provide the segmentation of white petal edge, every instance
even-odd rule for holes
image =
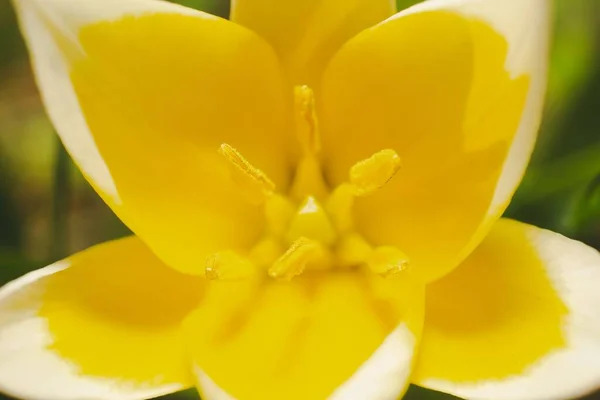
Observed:
[[[524,374],[500,380],[493,380],[463,384],[436,379],[432,379],[419,383],[424,386],[473,400],[512,400],[535,399],[545,400],[578,398],[600,388],[600,291],[598,287],[600,280],[600,252],[580,242],[572,240],[554,232],[515,222],[508,222],[520,225],[526,230],[527,236],[546,266],[549,277],[554,287],[569,311],[563,323],[563,330],[566,341],[566,347],[548,354],[527,370]]]
[[[406,324],[401,324],[389,335],[371,357],[345,382],[329,396],[327,400],[355,400],[359,399],[380,400],[390,400],[400,398],[408,387],[417,341],[415,336]],[[206,373],[196,366],[195,370],[198,381],[199,391],[204,400],[236,400],[216,384]]]
[[[235,400],[235,398],[230,395],[218,386],[206,373],[196,366],[194,369],[198,382],[198,390],[200,394],[202,399],[207,400]]]
[[[417,341],[415,336],[405,324],[401,324],[385,339],[383,343],[367,361],[358,369],[356,373],[330,396],[329,400],[353,400],[358,399],[383,400],[398,399],[403,395],[408,387],[410,378]]]
[[[508,41],[508,52],[505,68],[513,78],[523,74],[529,74],[531,78],[530,89],[518,130],[508,155],[504,163],[502,173],[488,211],[489,216],[500,216],[522,178],[534,147],[542,115],[547,78],[550,26],[550,0],[429,0],[405,10],[391,18],[396,18],[411,14],[437,10],[446,10],[482,20],[488,23]]]
[[[0,288],[0,392],[30,400],[137,400],[151,398],[175,392],[186,388],[176,384],[157,386],[142,386],[105,378],[88,377],[80,374],[75,366],[47,348],[53,341],[46,321],[37,315],[41,302],[41,295],[49,277],[69,267],[69,261],[61,261],[23,276]]]
[[[92,135],[81,111],[78,100],[69,77],[69,64],[53,38],[51,29],[59,31],[63,35],[73,44],[75,51],[81,50],[77,42],[77,33],[81,27],[95,22],[110,21],[126,16],[134,16],[150,13],[164,13],[194,15],[203,18],[217,18],[204,13],[163,1],[149,0],[13,0],[23,35],[30,51],[33,70],[47,112],[67,150],[84,173],[103,194],[109,200],[116,204],[120,204],[119,194],[109,169],[98,150]]]

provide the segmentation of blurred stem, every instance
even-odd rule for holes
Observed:
[[[529,171],[528,174],[516,196],[515,203],[523,205],[541,201],[558,192],[588,183],[600,174],[600,143],[565,156],[561,159],[552,162],[552,164],[545,163]]]
[[[68,214],[70,206],[71,192],[72,187],[70,177],[70,159],[60,139],[56,135],[55,156],[55,160],[53,176],[52,199],[52,215],[50,228],[51,240],[51,249],[50,253],[53,260],[61,259],[67,255],[68,229]]]

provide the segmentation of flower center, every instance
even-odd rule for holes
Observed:
[[[220,152],[229,165],[232,179],[238,186],[248,201],[263,207],[267,226],[264,237],[245,254],[228,251],[216,253],[206,259],[206,276],[210,279],[241,279],[259,275],[263,272],[276,279],[289,280],[305,271],[314,270],[346,270],[352,268],[368,268],[374,273],[387,277],[395,276],[408,269],[408,257],[399,249],[392,246],[373,246],[365,240],[355,227],[352,214],[355,198],[372,194],[393,178],[401,167],[401,159],[394,150],[385,149],[364,160],[359,161],[350,169],[348,181],[331,190],[324,181],[318,156],[321,145],[313,91],[308,86],[298,86],[294,90],[296,132],[303,150],[290,191],[286,194],[278,193],[274,184],[263,171],[256,168],[235,149],[227,144],[221,145]]]

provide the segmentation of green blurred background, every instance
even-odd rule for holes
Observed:
[[[15,17],[8,0],[0,0],[0,285],[30,271],[96,243],[127,234],[127,230],[94,193],[68,159],[46,116],[33,80],[23,42],[15,22]],[[547,106],[541,134],[530,168],[511,206],[505,215],[542,227],[552,229],[600,248],[600,0],[555,0],[555,25]],[[179,3],[223,16],[228,16],[228,0],[180,0]],[[411,387],[408,397],[412,399],[435,400],[451,397]],[[164,399],[197,399],[195,392],[184,392]],[[399,8],[404,8],[419,1],[415,0],[398,0]]]

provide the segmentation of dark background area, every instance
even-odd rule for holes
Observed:
[[[6,0],[0,0],[0,285],[34,269],[39,268],[93,244],[124,235],[129,232],[94,193],[68,159],[45,114],[31,73],[23,42],[18,30],[10,3]],[[600,241],[600,0],[555,0],[555,23],[550,80],[544,123],[531,166],[506,216],[559,232],[598,248]],[[228,13],[227,0],[180,0],[182,4],[224,16]],[[426,400],[447,399],[452,397],[411,387],[408,398]],[[167,397],[163,399],[197,399],[197,395],[192,391]],[[398,0],[400,9],[419,1]],[[600,395],[589,397],[600,399]]]

